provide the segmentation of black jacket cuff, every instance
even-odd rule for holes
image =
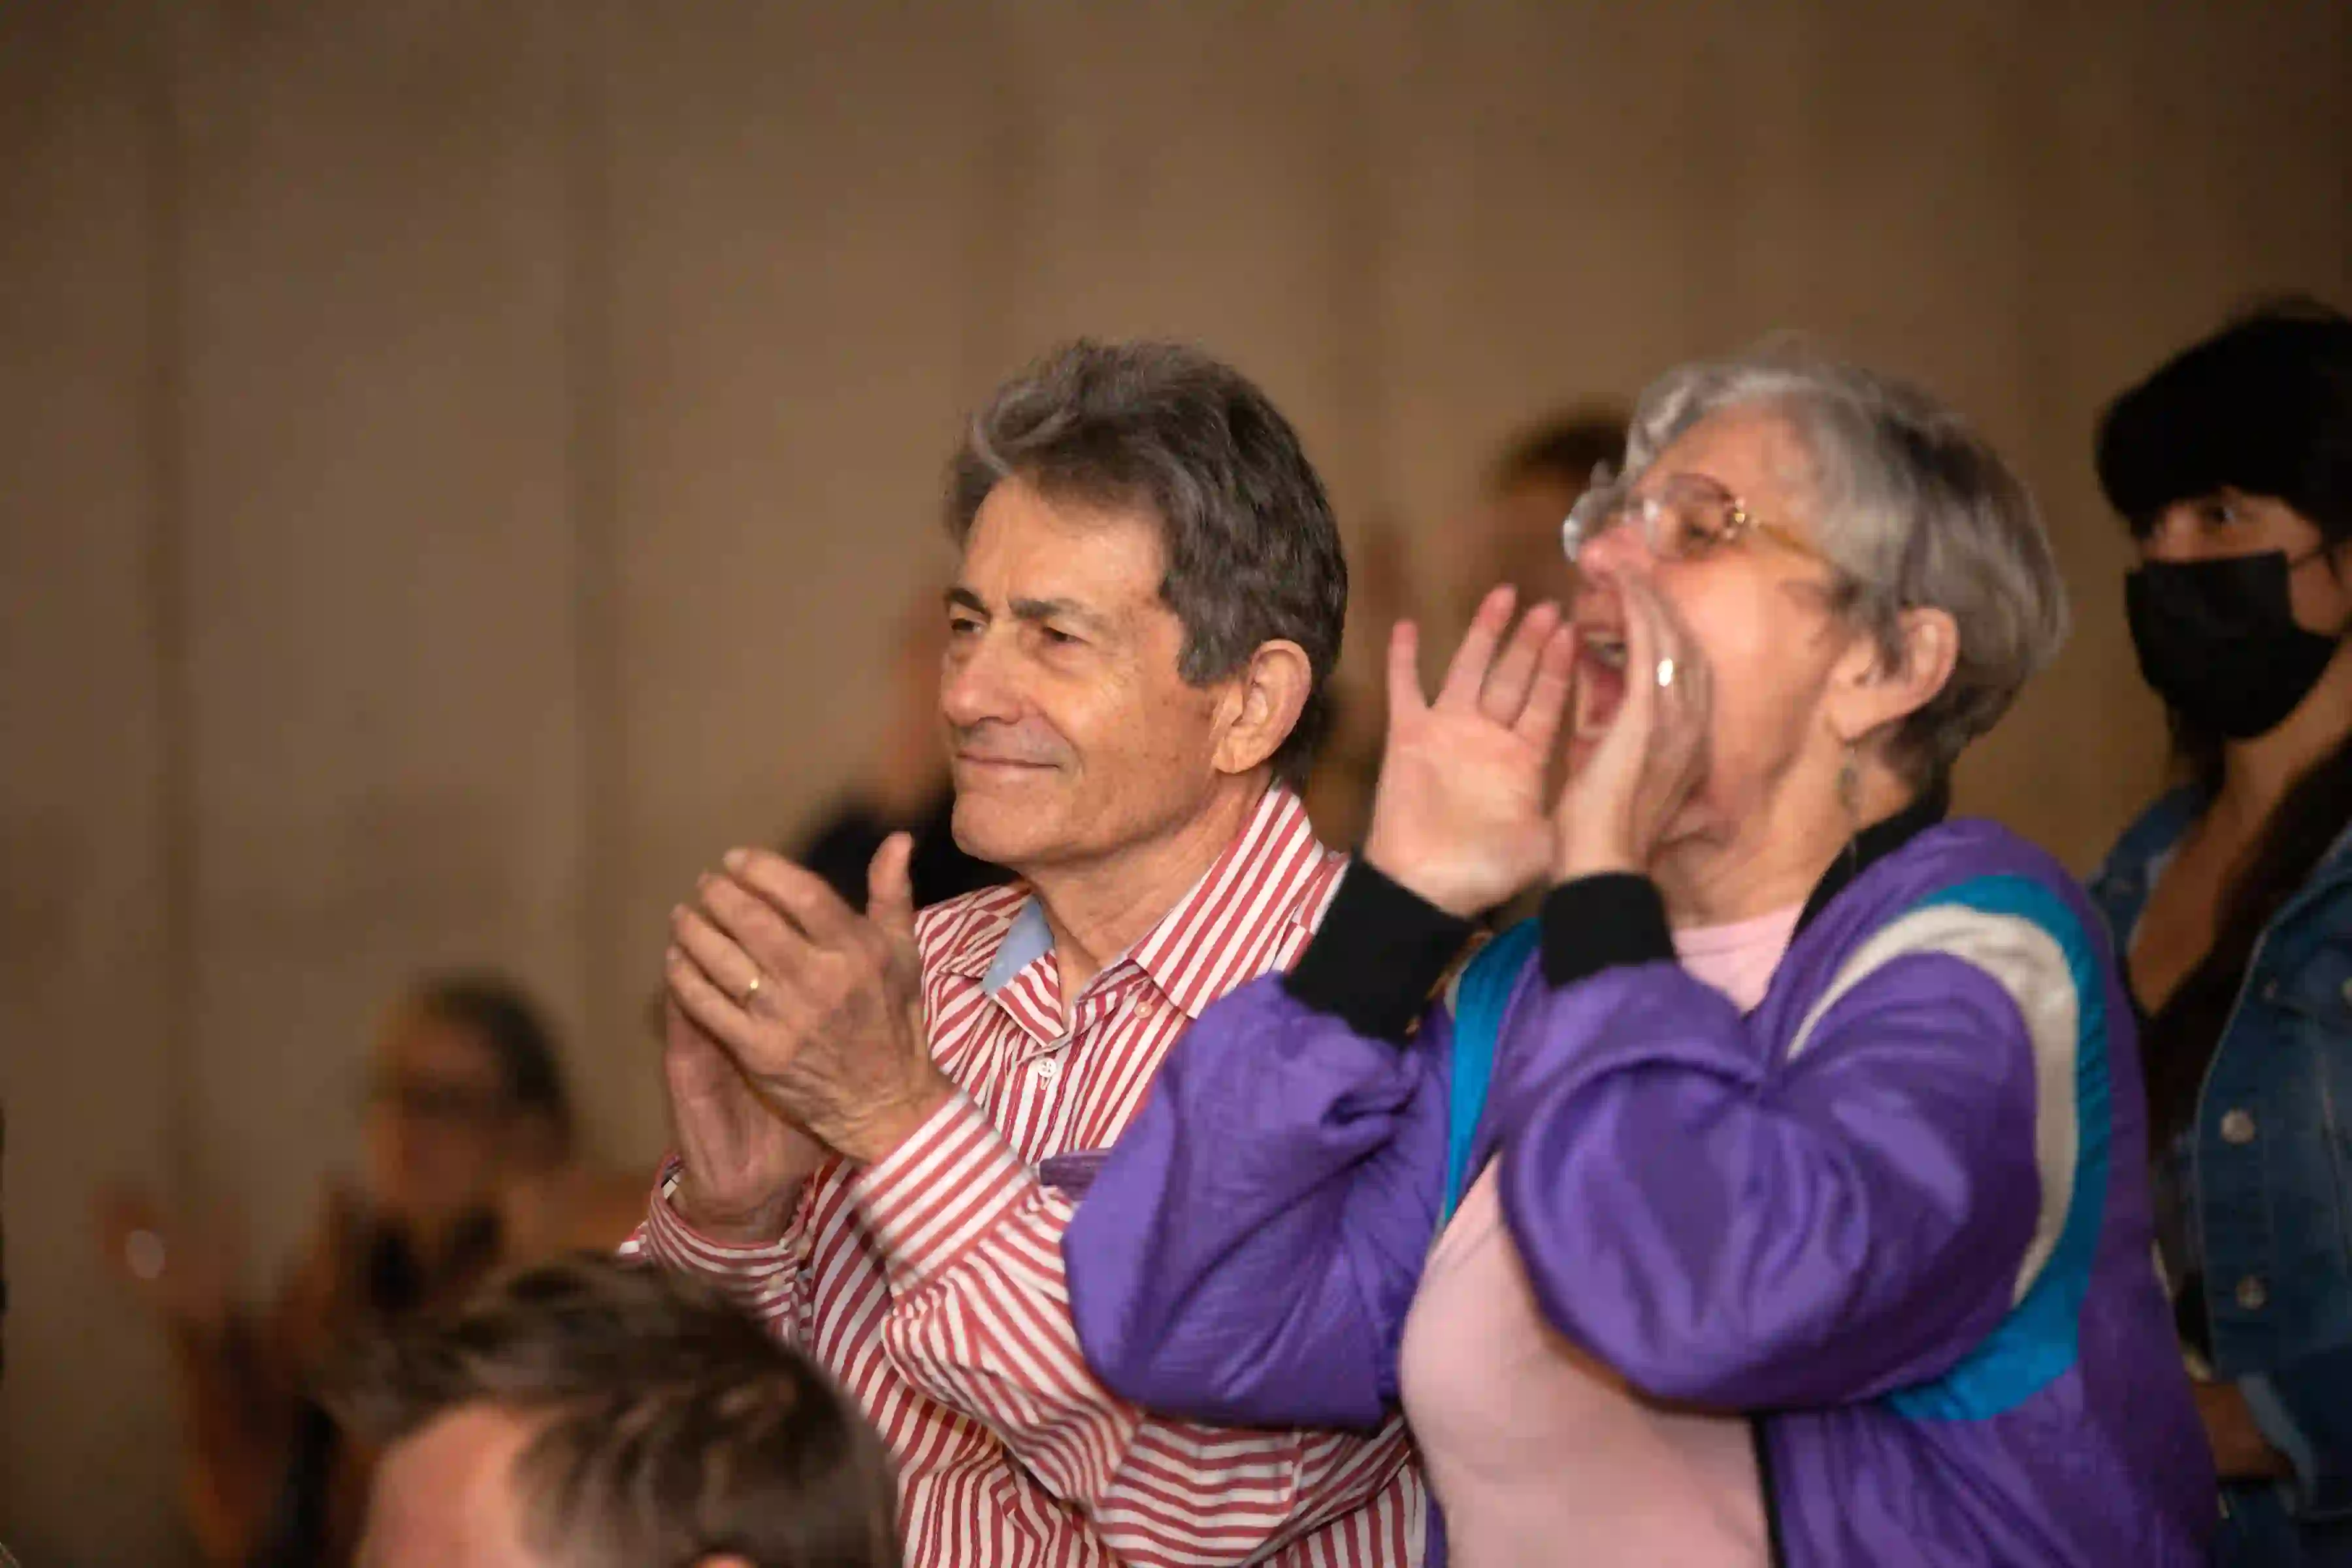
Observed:
[[[1284,983],[1292,998],[1309,1007],[1338,1017],[1357,1034],[1402,1043],[1452,962],[1474,931],[1472,921],[1447,914],[1359,858],[1349,867],[1321,925]]]
[[[1654,883],[1642,874],[1612,872],[1583,877],[1557,885],[1547,896],[1540,910],[1542,969],[1547,983],[1555,988],[1563,987],[1612,966],[1674,960],[1676,956],[1662,899]]]

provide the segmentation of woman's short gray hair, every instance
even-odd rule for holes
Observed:
[[[1997,722],[2026,680],[2051,661],[2064,641],[2070,622],[2064,586],[2035,504],[2026,488],[1993,449],[1955,413],[1911,384],[1779,342],[1731,359],[1681,365],[1653,383],[1638,403],[1628,435],[1627,474],[1636,478],[1676,437],[1713,415],[1736,407],[1762,407],[1785,423],[1810,455],[1811,523],[1817,542],[1843,575],[1843,612],[1875,633],[1890,662],[1903,656],[1899,613],[1913,607],[1937,607],[1952,616],[1958,635],[1955,668],[1943,689],[1885,739],[1887,758],[1923,783],[1941,778],[1965,746]]]

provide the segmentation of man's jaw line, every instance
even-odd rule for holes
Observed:
[[[1231,780],[1231,788],[1218,790],[1202,812],[1146,837],[1097,855],[1011,867],[1035,891],[1060,948],[1076,948],[1063,960],[1065,975],[1084,967],[1087,978],[1145,937],[1205,877],[1246,827],[1272,779],[1261,770]]]

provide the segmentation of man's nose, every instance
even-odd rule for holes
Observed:
[[[1018,718],[1021,707],[1016,660],[1013,650],[1002,645],[992,629],[950,646],[941,665],[940,711],[949,724],[961,729],[992,721],[1006,721]]]

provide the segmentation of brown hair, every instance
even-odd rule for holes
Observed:
[[[520,986],[500,974],[486,972],[431,975],[421,981],[402,1005],[410,1013],[470,1032],[488,1051],[497,1066],[510,1109],[542,1118],[554,1140],[559,1157],[570,1152],[574,1131],[572,1112],[554,1036],[538,1007]]]
[[[1594,405],[1559,415],[1518,431],[1494,463],[1489,473],[1489,487],[1499,493],[1536,480],[1555,480],[1570,490],[1581,491],[1591,482],[1596,467],[1606,463],[1612,470],[1622,466],[1628,415],[1621,410]]]
[[[709,1554],[737,1554],[759,1568],[898,1568],[893,1475],[880,1439],[806,1357],[777,1342],[717,1293],[668,1272],[585,1254],[502,1276],[457,1310],[428,1318],[409,1332],[366,1346],[331,1380],[327,1400],[361,1439],[388,1446],[467,1405],[491,1405],[531,1420],[537,1429],[514,1466],[530,1543],[577,1568],[692,1563]]]

